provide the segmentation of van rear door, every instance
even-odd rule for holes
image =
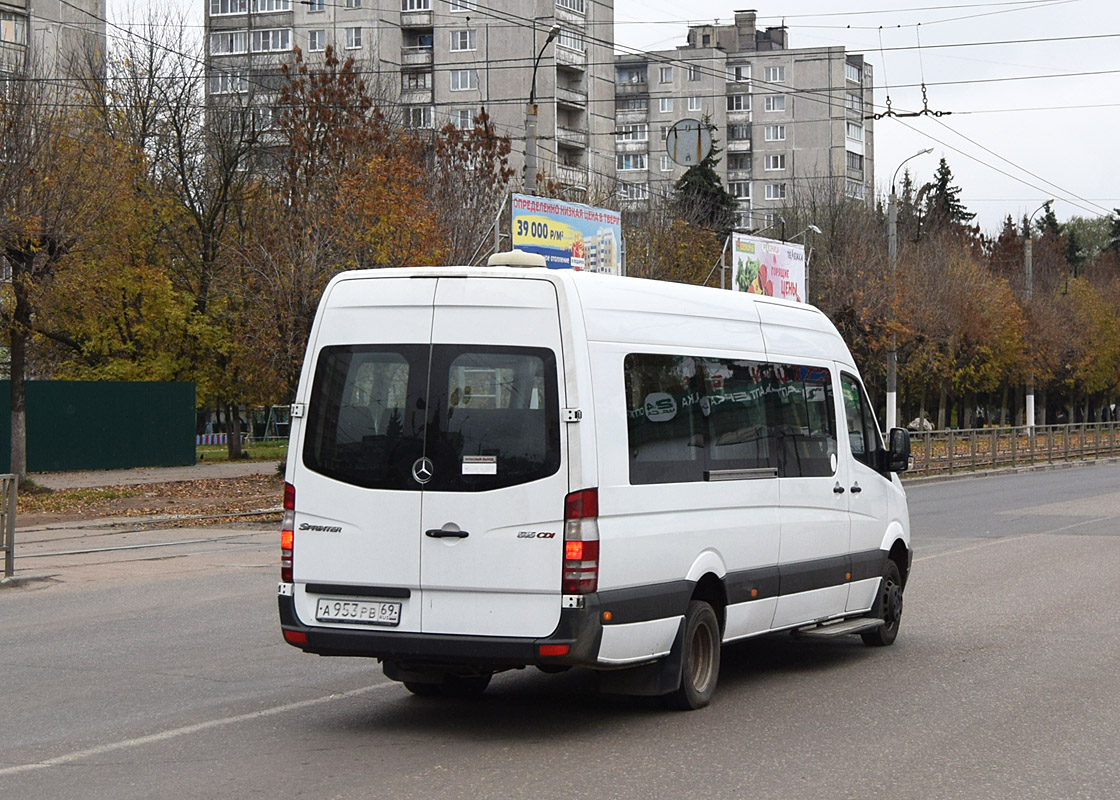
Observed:
[[[435,296],[426,455],[432,473],[423,490],[420,568],[424,602],[421,629],[430,633],[505,636],[543,636],[551,633],[559,622],[564,500],[568,486],[559,416],[564,403],[563,360],[556,289],[547,279],[441,278]]]

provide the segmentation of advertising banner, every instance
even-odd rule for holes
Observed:
[[[621,274],[621,215],[616,211],[540,197],[514,194],[512,200],[512,243],[514,248],[544,256],[549,268],[569,268],[601,273]]]
[[[807,295],[805,254],[803,245],[738,234],[732,234],[732,287],[736,290],[805,302]]]

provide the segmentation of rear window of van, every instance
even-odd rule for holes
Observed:
[[[548,349],[459,345],[354,345],[326,347],[318,354],[302,459],[309,469],[335,479],[366,488],[406,490],[481,491],[525,483],[555,474],[561,463],[558,401],[555,355]],[[423,484],[416,476],[418,472],[431,480]],[[427,471],[416,469],[424,458]]]

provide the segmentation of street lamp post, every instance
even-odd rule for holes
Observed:
[[[1024,250],[1025,294],[1028,305],[1031,301],[1033,296],[1033,237],[1031,231],[1031,225],[1034,217],[1038,212],[1048,208],[1055,200],[1049,199],[1028,217]],[[1034,379],[1033,370],[1029,373],[1026,388],[1026,425],[1029,432],[1033,434],[1035,423],[1035,404]]]
[[[892,176],[888,206],[888,253],[891,276],[891,307],[890,312],[893,317],[894,285],[898,260],[897,203],[897,197],[895,188],[898,172],[908,160],[934,152],[932,147],[920,151],[905,159],[899,164]],[[890,429],[898,426],[897,411],[897,348],[896,335],[892,330],[888,349],[886,383],[886,429]]]
[[[527,194],[535,195],[537,190],[537,167],[536,150],[537,128],[536,79],[540,61],[546,48],[559,34],[561,30],[559,24],[554,24],[550,29],[546,38],[535,59],[532,72],[530,92],[525,121],[526,139],[524,189]]]

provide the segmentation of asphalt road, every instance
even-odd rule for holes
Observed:
[[[807,642],[780,635],[725,648],[719,692],[710,708],[691,713],[664,711],[655,700],[601,697],[589,672],[547,676],[532,670],[499,675],[481,700],[460,702],[414,697],[385,681],[375,663],[308,656],[282,643],[276,622],[277,538],[273,531],[178,530],[131,535],[165,547],[83,553],[83,536],[38,546],[35,571],[53,577],[0,591],[0,796],[16,798],[474,798],[567,797],[622,798],[1116,798],[1120,792],[1120,464],[919,485],[910,489],[916,555],[900,637],[892,648],[866,649],[859,641]]]

